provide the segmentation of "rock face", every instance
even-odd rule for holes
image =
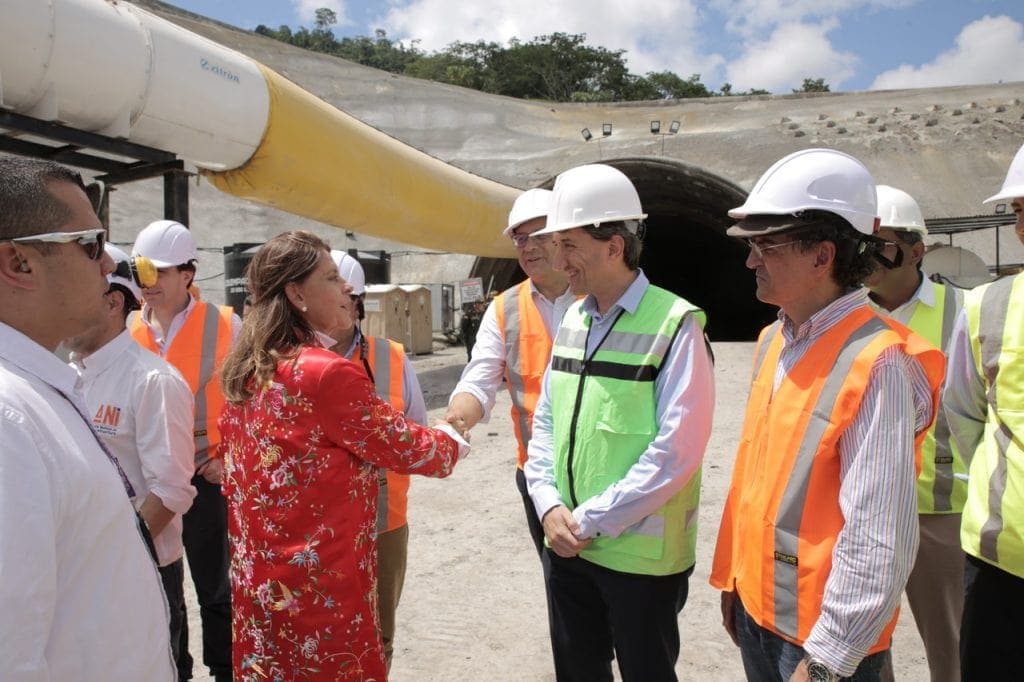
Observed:
[[[904,189],[919,201],[927,218],[972,215],[991,211],[980,203],[1001,185],[1007,166],[1024,139],[1021,83],[908,90],[742,97],[612,104],[572,104],[517,100],[390,74],[297,48],[188,13],[154,0],[135,0],[137,4],[199,34],[255,58],[326,101],[402,141],[464,169],[523,189],[549,182],[559,171],[583,163],[602,161],[621,167],[636,183],[651,220],[644,268],[653,279],[708,307],[712,330],[727,317],[755,318],[743,328],[758,324],[768,313],[754,304],[737,307],[737,297],[749,302],[752,292],[742,266],[743,251],[722,235],[729,222],[725,213],[775,160],[802,147],[834,147],[858,157],[870,168],[877,181]],[[284,229],[310,225],[309,221],[232,199],[202,184],[193,191],[193,226],[210,247],[237,241],[259,241]],[[159,212],[158,182],[123,187],[111,208],[116,241],[123,223],[131,236],[148,221],[137,217],[146,205]],[[392,250],[392,281],[402,281],[403,262],[407,257],[421,276],[424,268],[416,249],[319,226],[335,247]],[[469,274],[471,257],[437,259],[434,281],[454,281]],[[996,242],[991,235],[980,234],[959,243],[977,251],[986,262],[995,262]],[[477,273],[495,273],[495,288],[513,282],[516,268],[478,261],[472,268]],[[999,243],[1002,262],[1024,261],[1024,250],[1009,230]],[[681,122],[678,134],[650,134],[650,120]],[[614,134],[584,141],[580,129],[600,130],[602,123],[612,123]],[[680,259],[698,269],[685,286],[680,283]],[[712,285],[699,284],[709,272],[724,272]],[[735,289],[723,276],[742,280],[733,296],[721,291]],[[730,259],[736,268],[716,268],[718,258]],[[733,331],[723,330],[721,337],[735,338]],[[502,225],[480,227],[499,231]]]

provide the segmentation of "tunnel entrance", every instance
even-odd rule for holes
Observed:
[[[725,231],[734,221],[727,216],[727,210],[743,203],[747,193],[731,182],[698,168],[674,160],[651,158],[626,158],[603,162],[624,172],[635,185],[648,218],[640,265],[652,282],[685,298],[707,312],[707,333],[713,341],[754,340],[762,327],[774,319],[776,308],[756,300],[754,274],[744,264],[748,249],[741,243],[726,236]],[[515,260],[478,258],[474,265],[473,276],[480,276],[499,292],[526,277]],[[554,184],[552,178],[540,186],[549,188]]]

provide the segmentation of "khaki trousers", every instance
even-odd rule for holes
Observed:
[[[960,682],[959,634],[964,602],[964,581],[965,557],[960,545],[960,514],[920,514],[919,518],[920,530],[920,545],[915,564],[906,587],[906,594],[920,635],[923,641],[932,682]],[[895,679],[890,665],[889,669],[883,671],[882,679],[888,681]]]
[[[409,533],[408,525],[404,525],[396,529],[379,534],[377,543],[378,557],[378,610],[384,650],[388,669],[390,669],[396,625],[396,613],[405,579],[407,560],[408,539]]]

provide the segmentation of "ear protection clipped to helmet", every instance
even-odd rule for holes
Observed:
[[[148,288],[154,286],[157,280],[157,269],[149,259],[142,256],[134,256],[127,260],[119,261],[117,264],[113,274],[119,277],[132,280],[139,288]]]

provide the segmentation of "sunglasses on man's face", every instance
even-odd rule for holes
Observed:
[[[89,258],[93,260],[98,260],[103,256],[106,239],[106,230],[102,228],[94,228],[80,231],[46,233],[19,237],[8,240],[17,243],[68,243],[75,242],[82,246]]]

